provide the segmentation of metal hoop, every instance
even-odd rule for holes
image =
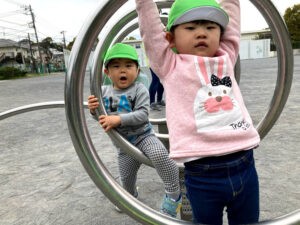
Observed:
[[[65,91],[66,113],[69,130],[74,146],[81,161],[86,170],[99,189],[114,203],[126,212],[130,216],[139,221],[145,224],[192,224],[185,221],[179,221],[165,216],[139,202],[123,190],[114,180],[101,161],[95,150],[90,138],[86,125],[82,102],[83,102],[83,79],[88,57],[97,36],[113,13],[125,3],[125,0],[104,0],[96,12],[90,19],[77,38],[70,57],[70,67],[66,79]],[[271,29],[277,47],[279,68],[277,82],[270,108],[264,118],[260,123],[258,128],[262,137],[264,137],[278,118],[284,106],[288,96],[292,79],[293,61],[292,50],[287,30],[278,12],[272,3],[268,0],[251,1],[259,10],[263,14]],[[296,212],[262,224],[295,224],[300,222],[300,210]],[[115,132],[110,132],[110,135],[118,144],[129,147],[123,138]],[[101,50],[106,50],[109,45],[109,41],[102,41]],[[100,65],[93,71],[97,74],[101,71],[102,65]],[[116,30],[111,30],[107,35],[116,32]],[[159,1],[168,4],[173,1]],[[102,103],[100,111],[105,111]],[[131,18],[134,14],[125,15]],[[96,58],[103,59],[103,55]],[[96,95],[101,96],[99,91]],[[118,28],[114,25],[114,29]],[[123,23],[122,20],[119,25]]]
[[[9,110],[0,113],[0,121],[9,117],[24,113],[28,112],[42,109],[57,108],[64,108],[65,106],[64,101],[52,101],[50,102],[44,102],[27,105],[19,107]]]
[[[42,109],[59,108],[64,108],[65,105],[63,101],[53,101],[51,102],[45,102],[27,105],[19,107],[9,110],[0,113],[0,121],[7,118],[20,114],[28,112]],[[299,224],[300,211],[299,210],[291,213],[281,218],[271,221],[267,221],[260,224],[269,225],[280,225],[284,224],[293,225]],[[85,106],[87,106],[86,103]]]
[[[253,4],[262,14],[267,22],[269,26],[276,45],[278,64],[278,72],[275,90],[274,89],[273,97],[270,103],[270,107],[268,111],[260,122],[257,128],[260,134],[261,138],[264,138],[278,119],[283,109],[288,97],[292,83],[294,62],[292,45],[291,44],[289,33],[285,24],[276,8],[270,0],[262,0],[260,1],[250,0]]]

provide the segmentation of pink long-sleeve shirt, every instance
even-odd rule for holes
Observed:
[[[149,59],[150,65],[159,77],[164,87],[166,99],[166,116],[169,133],[170,149],[170,157],[179,162],[185,162],[199,158],[210,156],[219,156],[243,150],[247,150],[258,146],[260,139],[259,135],[253,124],[245,105],[238,85],[234,77],[234,66],[239,52],[240,30],[240,9],[238,0],[225,0],[221,2],[221,6],[228,13],[230,20],[225,32],[222,36],[219,49],[214,57],[203,57],[185,54],[176,54],[169,48],[169,44],[165,37],[164,27],[160,20],[159,13],[155,4],[152,0],[136,0],[139,23],[141,33],[147,55]]]

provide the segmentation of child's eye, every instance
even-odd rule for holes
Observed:
[[[209,30],[212,30],[216,28],[215,26],[207,26],[208,31]]]
[[[215,29],[219,26],[213,23],[207,23],[206,26],[206,28],[210,30]]]
[[[184,28],[187,30],[194,30],[196,28],[193,26],[188,26]]]

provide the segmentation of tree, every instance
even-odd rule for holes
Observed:
[[[291,38],[291,40],[294,46],[297,45],[300,47],[300,4],[297,4],[292,7],[288,8],[287,8],[284,15],[284,19],[290,34]]]
[[[126,40],[136,40],[136,38],[132,36],[130,36],[125,39]]]
[[[63,51],[63,45],[60,43],[56,43],[52,41],[54,40],[50,37],[46,37],[46,38],[42,40],[40,44],[45,50],[49,51],[50,48],[52,48],[56,49],[61,52]]]
[[[53,40],[51,37],[47,37],[40,42],[40,46],[44,49],[48,57],[51,58],[52,56],[52,54],[50,50],[51,46],[52,46]]]
[[[74,43],[76,39],[76,38],[75,36],[71,42],[70,41],[66,48],[71,51]]]
[[[41,41],[40,44],[44,49],[49,49],[51,46],[53,42],[53,39],[51,37],[47,37]]]
[[[76,40],[76,37],[74,37],[72,41],[68,43],[68,46],[67,44],[66,49],[70,50],[71,51]],[[93,49],[94,51],[99,41],[99,39],[98,37],[95,41],[93,47]]]

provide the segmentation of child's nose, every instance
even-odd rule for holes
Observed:
[[[124,72],[126,71],[126,66],[121,66],[120,69],[123,73]]]
[[[197,38],[205,38],[207,34],[206,35],[206,30],[204,28],[200,27],[196,29],[198,30],[197,31],[196,34]]]

